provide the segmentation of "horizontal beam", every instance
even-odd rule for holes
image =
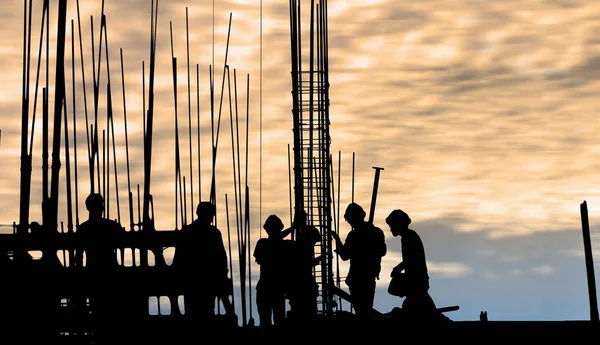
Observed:
[[[44,249],[69,250],[75,249],[77,244],[77,233],[58,233],[48,235],[20,234],[0,234],[0,251],[15,250],[40,250]],[[116,248],[124,248],[151,249],[161,245],[164,248],[175,246],[180,236],[180,231],[172,230],[158,230],[153,232],[135,231],[125,232],[125,234],[113,240]]]

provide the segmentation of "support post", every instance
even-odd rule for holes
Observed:
[[[590,233],[589,226],[587,203],[584,200],[580,207],[583,235],[584,249],[587,275],[588,289],[590,305],[590,321],[599,321],[599,316],[596,291],[594,267],[592,254]]]

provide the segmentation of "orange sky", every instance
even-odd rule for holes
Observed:
[[[342,152],[341,209],[351,200],[352,153],[356,153],[355,200],[369,209],[375,166],[385,167],[380,180],[375,221],[386,233],[392,251],[384,260],[384,272],[400,261],[399,240],[392,239],[383,220],[393,208],[402,208],[412,216],[414,229],[425,232],[434,225],[424,244],[439,251],[429,256],[433,279],[477,279],[493,281],[504,277],[561,275],[559,258],[552,258],[541,244],[550,237],[564,234],[570,243],[557,247],[554,254],[577,258],[578,269],[582,269],[579,203],[588,200],[592,230],[599,225],[594,216],[600,211],[600,191],[595,176],[600,160],[599,124],[596,119],[600,53],[597,19],[600,5],[583,1],[422,1],[416,2],[388,0],[349,2],[329,0],[331,150],[337,170],[338,152]],[[259,1],[215,1],[214,33],[217,103],[220,91],[229,15],[232,19],[228,64],[237,74],[240,119],[245,127],[246,76],[250,75],[249,179],[254,241],[264,218],[277,213],[289,226],[288,146],[292,141],[289,17],[288,1],[263,1],[262,30]],[[189,21],[193,132],[196,128],[195,65],[199,64],[202,173],[202,199],[208,199],[210,184],[210,114],[208,69],[212,61],[213,8],[210,3],[162,0],[159,11],[156,81],[156,109],[152,188],[158,229],[174,228],[174,113],[169,24],[173,25],[175,55],[178,59],[178,114],[182,168],[189,185],[187,80],[185,18],[188,5]],[[105,0],[119,165],[120,202],[126,204],[126,181],[119,49],[123,49],[127,98],[128,132],[133,185],[142,184],[142,60],[149,64],[149,0],[121,1]],[[0,36],[3,82],[0,86],[0,159],[5,163],[0,179],[0,224],[18,222],[19,174],[23,3],[19,0],[2,2]],[[224,98],[217,164],[217,199],[222,211],[217,222],[225,230],[224,199],[234,200],[228,98]],[[76,40],[76,58],[80,220],[86,217],[83,201],[89,188],[79,52]],[[80,0],[89,106],[92,102],[91,89],[90,15],[94,15],[94,37],[97,46],[101,1]],[[41,181],[41,112],[38,116],[35,133],[31,220],[40,219]],[[32,60],[32,96],[34,87],[42,1],[34,1]],[[444,235],[473,236],[477,241],[456,242],[462,255],[454,255],[433,236],[445,228]],[[517,264],[478,274],[479,254],[505,262],[513,258]],[[56,5],[51,8],[50,83],[54,83]],[[67,27],[67,106],[71,107],[71,28]],[[106,75],[101,74],[100,119],[105,119]],[[530,243],[514,252],[497,243]],[[68,18],[78,21],[74,0],[70,0]],[[195,200],[197,204],[198,172],[194,156]],[[539,253],[529,265],[519,261],[533,253]],[[481,306],[473,306],[466,318],[475,318]],[[573,317],[585,317],[585,307],[572,312]],[[545,285],[536,279],[523,289]],[[577,293],[585,304],[586,289]],[[505,315],[519,315],[516,309],[507,311]],[[121,217],[127,220],[126,207],[122,207]]]

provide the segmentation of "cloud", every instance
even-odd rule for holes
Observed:
[[[600,207],[600,190],[595,173],[600,168],[597,113],[598,3],[580,1],[506,2],[380,1],[353,4],[332,2],[329,12],[329,47],[331,148],[339,208],[354,199],[368,208],[373,186],[373,166],[383,167],[374,220],[380,225],[390,211],[401,206],[409,212],[423,235],[432,271],[432,291],[438,295],[438,278],[455,294],[439,294],[443,302],[465,304],[459,315],[468,318],[491,300],[510,300],[526,289],[525,298],[557,298],[562,310],[534,304],[520,313],[517,303],[494,304],[495,314],[521,318],[547,315],[581,315],[584,308],[582,300],[572,302],[556,289],[544,290],[549,280],[562,288],[565,274],[579,282],[582,271],[581,258],[564,254],[581,252],[579,204],[588,201],[591,229],[599,225],[594,216]],[[221,91],[230,14],[232,19],[227,65],[237,73],[240,119],[245,120],[245,76],[250,76],[248,179],[252,236],[250,247],[261,234],[260,226],[267,214],[289,215],[288,145],[293,143],[291,100],[289,10],[284,3],[264,4],[263,34],[260,38],[260,5],[228,1],[216,2],[213,35],[213,6],[183,1],[161,3],[158,26],[151,191],[159,230],[178,227],[175,214],[175,111],[170,40],[171,21],[178,75],[178,128],[182,168],[187,192],[194,190],[194,202],[209,199],[214,165],[219,228],[227,232],[226,205],[235,219],[230,112],[227,88]],[[106,1],[111,79],[121,202],[125,206],[126,182],[120,52],[123,47],[132,193],[144,181],[142,109],[148,107],[150,12],[147,1]],[[19,215],[20,158],[23,2],[13,0],[3,3],[0,43],[3,82],[0,86],[0,156],[4,169],[0,177],[0,224],[11,224]],[[77,141],[79,218],[86,218],[82,202],[90,190],[80,69],[76,29]],[[93,118],[90,16],[94,15],[94,40],[99,47],[100,2],[81,2],[82,37],[89,117]],[[33,158],[30,220],[41,220],[42,183],[41,106],[38,102]],[[218,115],[223,95],[217,159],[213,166],[212,155],[211,107],[209,65],[215,70],[214,117]],[[189,6],[193,138],[188,138],[188,112],[185,7]],[[100,131],[105,129],[107,66],[103,56],[98,110]],[[41,12],[36,3],[32,37],[32,66],[36,66]],[[49,92],[53,101],[55,45],[50,46]],[[201,163],[196,158],[198,125],[201,129]],[[64,196],[65,160],[62,156],[60,192]],[[77,21],[75,2],[69,2],[68,18]],[[540,282],[534,268],[547,273],[550,266],[553,272]],[[246,167],[244,134],[241,138],[242,168]],[[188,193],[187,217],[191,219],[194,206]],[[192,174],[189,170],[189,141],[193,144]],[[145,66],[146,94],[142,93],[142,61]],[[445,274],[452,269],[465,275],[451,279]],[[580,296],[579,285],[567,286],[572,295]],[[45,87],[45,68],[42,64],[40,87]],[[60,218],[66,221],[66,207],[61,203]],[[67,86],[71,86],[71,68],[67,65]],[[51,23],[56,23],[56,5],[51,10]],[[71,44],[67,44],[66,59],[71,62]],[[112,193],[111,205],[115,206],[117,193]],[[483,305],[466,302],[473,297]],[[71,43],[70,24],[66,42]],[[563,262],[548,256],[556,253]],[[348,231],[341,222],[338,231]],[[200,75],[196,86],[196,64]],[[56,29],[50,31],[54,43]]]
[[[429,262],[427,263],[429,271],[432,276],[437,276],[453,278],[459,278],[463,276],[468,274],[470,270],[468,266],[458,263],[439,263]]]
[[[542,275],[549,275],[553,274],[553,269],[551,266],[543,265],[545,266],[534,267],[533,270],[536,273]]]
[[[500,236],[556,229],[576,223],[573,206],[584,198],[597,203],[599,193],[592,182],[595,163],[593,115],[595,52],[593,15],[598,6],[576,2],[533,5],[518,13],[508,4],[493,7],[482,2],[445,6],[382,2],[331,7],[329,19],[332,141],[331,151],[343,153],[341,203],[350,199],[350,153],[357,155],[355,192],[360,201],[368,202],[372,181],[369,165],[387,168],[382,176],[377,217],[383,217],[387,206],[396,203],[399,195],[429,217],[459,213],[467,220],[462,225],[464,230],[486,227]],[[235,2],[220,2],[215,9],[215,59],[216,109],[220,107],[220,87],[230,13],[232,18],[229,64],[239,72],[241,104],[246,73],[252,82],[250,138],[251,189],[272,212],[287,213],[277,201],[280,191],[259,189],[258,162],[264,164],[261,179],[280,181],[284,190],[288,171],[285,147],[292,143],[292,128],[289,65],[289,19],[287,6],[275,4],[264,6],[263,51],[259,45],[259,6],[243,6]],[[123,47],[132,168],[134,186],[141,181],[142,104],[141,65],[144,60],[148,83],[149,55],[149,9],[143,12],[146,2],[108,2],[106,6],[118,150],[123,150],[119,52]],[[174,127],[173,90],[171,70],[170,27],[173,23],[175,55],[178,59],[179,123],[182,161],[188,162],[185,2],[162,4],[159,14],[154,144],[155,177],[173,174]],[[196,148],[196,65],[198,63],[204,175],[210,174],[210,105],[207,65],[212,63],[212,7],[189,5],[190,28],[193,152]],[[82,29],[88,94],[92,89],[90,26],[89,16],[96,16],[95,38],[98,45],[100,4],[81,4]],[[3,135],[2,154],[7,166],[18,166],[19,121],[2,122]],[[230,176],[227,92],[225,88],[219,155],[217,170],[222,176]],[[21,66],[21,36],[4,35],[3,54],[7,65]],[[5,87],[2,115],[3,120],[20,111],[19,88]],[[100,120],[105,117],[105,84],[107,76],[102,72],[99,110]],[[6,85],[20,85],[19,67],[5,72]],[[79,151],[84,157],[83,115],[79,113]],[[172,206],[160,206],[157,219],[171,219]],[[7,18],[4,29],[19,28],[20,15]],[[18,169],[6,171],[5,181],[18,181]],[[522,226],[512,227],[502,214],[512,214]],[[76,45],[76,79],[81,82],[79,59]],[[39,159],[39,130],[37,125],[35,159]],[[78,110],[83,110],[82,90],[78,88]],[[259,79],[262,83],[263,105],[259,107]],[[70,19],[78,19],[72,3],[68,13]],[[14,0],[9,6],[21,12],[21,4]],[[85,158],[79,159],[80,171],[85,171]],[[92,113],[92,96],[88,95],[88,112]],[[17,189],[5,187],[7,194],[18,194]],[[35,30],[31,41],[36,44],[39,34]],[[127,21],[118,20],[123,13],[129,13]],[[538,95],[535,103],[530,102],[531,95]],[[192,174],[199,174],[194,161]],[[173,227],[172,220],[160,226]],[[362,123],[368,117],[368,130]],[[260,215],[252,217],[258,224]]]

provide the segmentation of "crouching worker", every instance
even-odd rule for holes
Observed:
[[[391,274],[392,278],[388,292],[396,296],[405,297],[401,310],[402,318],[412,320],[436,320],[445,319],[441,312],[438,311],[435,304],[428,291],[430,286],[425,254],[424,246],[420,237],[416,232],[408,227],[411,222],[411,218],[403,211],[398,209],[391,212],[386,220],[391,232],[394,237],[401,236],[402,261],[394,268]]]

